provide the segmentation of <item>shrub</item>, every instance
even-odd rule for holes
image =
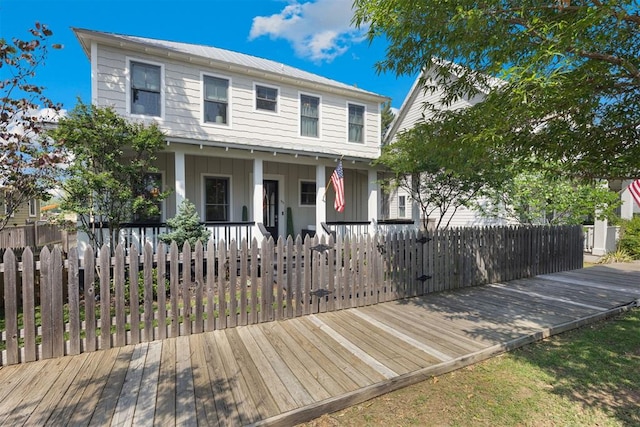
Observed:
[[[178,214],[173,218],[167,220],[167,224],[171,231],[167,233],[158,236],[162,242],[169,244],[174,240],[180,249],[185,241],[189,241],[192,248],[199,239],[204,246],[209,238],[210,232],[200,223],[200,219],[196,211],[195,205],[188,200],[185,199],[179,207]]]
[[[620,236],[618,247],[627,252],[632,259],[640,259],[640,216],[634,216],[631,220],[623,221],[621,225]]]

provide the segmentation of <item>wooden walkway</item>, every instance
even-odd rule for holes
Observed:
[[[602,266],[426,296],[365,307],[219,331],[0,368],[0,425],[83,425],[160,425],[291,425],[349,406],[390,391],[490,357],[499,353],[619,312],[637,304],[640,298],[640,263]]]

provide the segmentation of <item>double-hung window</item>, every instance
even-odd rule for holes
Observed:
[[[319,109],[320,99],[317,97],[306,95],[300,95],[300,128],[301,136],[312,137],[319,137]]]
[[[398,217],[401,218],[405,218],[406,216],[406,196],[402,195],[398,197]]]
[[[37,213],[37,203],[36,199],[29,199],[28,204],[28,211],[29,217],[36,217]]]
[[[131,72],[131,113],[159,117],[161,116],[161,66],[137,62],[130,62]]]
[[[205,177],[205,221],[229,221],[230,214],[229,213],[230,202],[229,185],[229,178],[221,177]]]
[[[300,206],[316,206],[316,185],[315,181],[300,181]]]
[[[274,112],[277,112],[277,107],[278,89],[276,88],[258,85],[255,86],[256,102],[256,109]]]
[[[363,105],[348,104],[348,141],[356,143],[364,143],[364,115],[365,109]]]
[[[225,124],[229,124],[228,110],[229,100],[228,96],[229,90],[229,80],[224,78],[209,76],[203,76],[204,92],[204,121],[210,123]]]

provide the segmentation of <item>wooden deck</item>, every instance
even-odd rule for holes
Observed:
[[[640,298],[640,263],[602,266],[403,300],[372,306],[236,328],[0,368],[0,425],[161,425],[291,425],[349,406],[390,391],[490,357],[496,354],[619,312],[637,304]]]

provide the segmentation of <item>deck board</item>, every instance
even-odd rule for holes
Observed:
[[[420,380],[476,362],[559,331],[563,331],[618,312],[640,300],[640,263],[600,266],[473,288],[466,288],[392,302],[216,331],[0,368],[0,424],[5,425],[173,425],[291,425],[362,401]]]

